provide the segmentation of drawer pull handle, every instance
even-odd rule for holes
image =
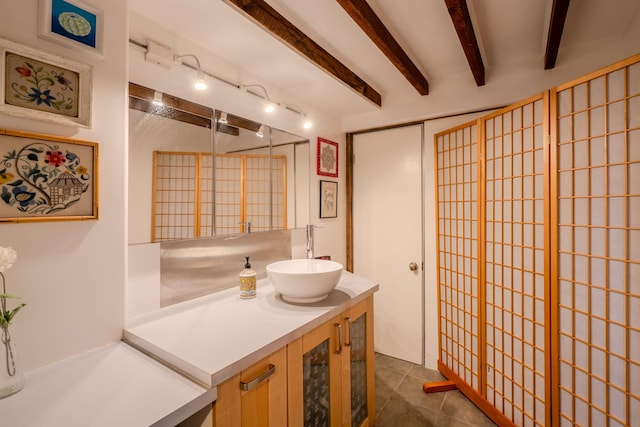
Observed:
[[[342,332],[342,324],[340,323],[335,323],[334,325],[336,329],[337,335],[337,344],[335,352],[337,354],[341,354],[342,350],[343,333]]]
[[[351,346],[352,342],[351,341],[351,320],[348,316],[344,318],[346,325],[346,331],[345,336],[346,334],[345,346]]]
[[[241,390],[246,391],[250,391],[261,383],[268,379],[270,376],[274,374],[275,370],[275,365],[270,364],[267,370],[252,380],[248,382],[240,382],[240,386]]]

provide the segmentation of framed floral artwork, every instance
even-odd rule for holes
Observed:
[[[92,72],[91,66],[37,50],[5,39],[0,39],[0,112],[17,116],[32,118],[70,125],[91,127],[91,106]]]
[[[104,14],[99,10],[79,0],[39,0],[39,37],[43,38],[76,50],[80,50],[102,60],[103,56],[103,40]]]
[[[93,142],[0,128],[0,222],[11,222],[98,219],[98,144]]]
[[[320,218],[337,218],[338,187],[338,183],[334,181],[330,181],[320,180]]]
[[[317,174],[320,175],[334,177],[338,177],[338,143],[334,142],[318,137],[317,148]]]

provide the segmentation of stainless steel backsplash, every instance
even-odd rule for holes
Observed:
[[[240,285],[238,274],[243,270],[246,256],[250,257],[252,268],[256,271],[258,280],[266,277],[266,266],[272,262],[291,258],[291,232],[288,230],[276,231],[166,242],[162,242],[160,248],[160,275],[161,283],[160,298],[162,307]]]

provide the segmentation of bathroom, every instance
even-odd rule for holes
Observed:
[[[187,80],[194,70],[176,68],[166,71],[150,63],[129,43],[129,39],[144,40],[148,38],[164,41],[181,53],[197,53],[204,69],[233,74],[237,72],[233,64],[223,62],[188,41],[167,36],[167,31],[151,24],[147,18],[128,9],[134,1],[86,1],[104,12],[104,59],[94,59],[38,37],[38,0],[4,2],[0,7],[0,37],[89,63],[93,66],[93,121],[90,129],[0,114],[0,127],[95,141],[100,146],[99,220],[13,223],[0,224],[0,246],[12,247],[18,252],[18,262],[5,274],[10,293],[18,295],[27,305],[14,320],[13,333],[19,345],[20,363],[28,372],[119,341],[130,313],[152,309],[158,301],[134,300],[130,297],[129,271],[139,266],[129,265],[129,238],[128,185],[132,178],[128,162],[128,83],[132,81],[151,87],[163,87],[177,95],[191,92],[179,87],[183,80],[168,77],[167,73],[178,73]],[[365,114],[343,117],[319,110],[313,111],[314,127],[308,131],[300,129],[297,115],[279,114],[268,119],[272,127],[305,137],[311,142],[309,190],[309,223],[324,227],[315,231],[315,252],[348,266],[347,235],[347,133],[387,125],[412,122],[459,112],[476,111],[510,104],[638,53],[639,25],[630,25],[628,30],[610,44],[600,41],[582,47],[557,69],[534,80],[534,84],[522,84],[517,70],[505,78],[504,86],[489,85],[475,89],[468,106],[442,99],[435,86],[433,96],[443,103],[441,107],[418,103],[414,111],[407,111],[411,106],[397,106],[395,110],[377,109]],[[317,137],[338,142],[338,218],[320,219],[319,214],[319,181],[325,178],[314,174]],[[420,355],[427,367],[436,368],[438,358],[435,277],[425,276],[423,301],[425,317],[419,329],[423,335]],[[216,95],[214,108],[257,120],[263,118],[259,104],[228,85],[212,82]],[[434,134],[470,120],[472,116],[426,122],[424,162],[433,161],[430,143]],[[294,231],[294,256],[305,257],[305,231]],[[310,109],[309,101],[272,89],[274,98],[287,99]],[[422,244],[426,263],[434,263],[432,249],[433,234]],[[425,234],[435,210],[432,200],[425,200]],[[259,76],[247,75],[245,81],[269,85]],[[425,179],[434,177],[432,172],[425,172]]]

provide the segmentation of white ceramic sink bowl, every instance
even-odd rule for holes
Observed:
[[[266,268],[268,277],[274,287],[282,296],[285,301],[296,303],[308,303],[320,301],[326,298],[331,291],[336,287],[342,275],[343,267],[340,263],[328,260],[310,259],[294,259],[270,263]]]

